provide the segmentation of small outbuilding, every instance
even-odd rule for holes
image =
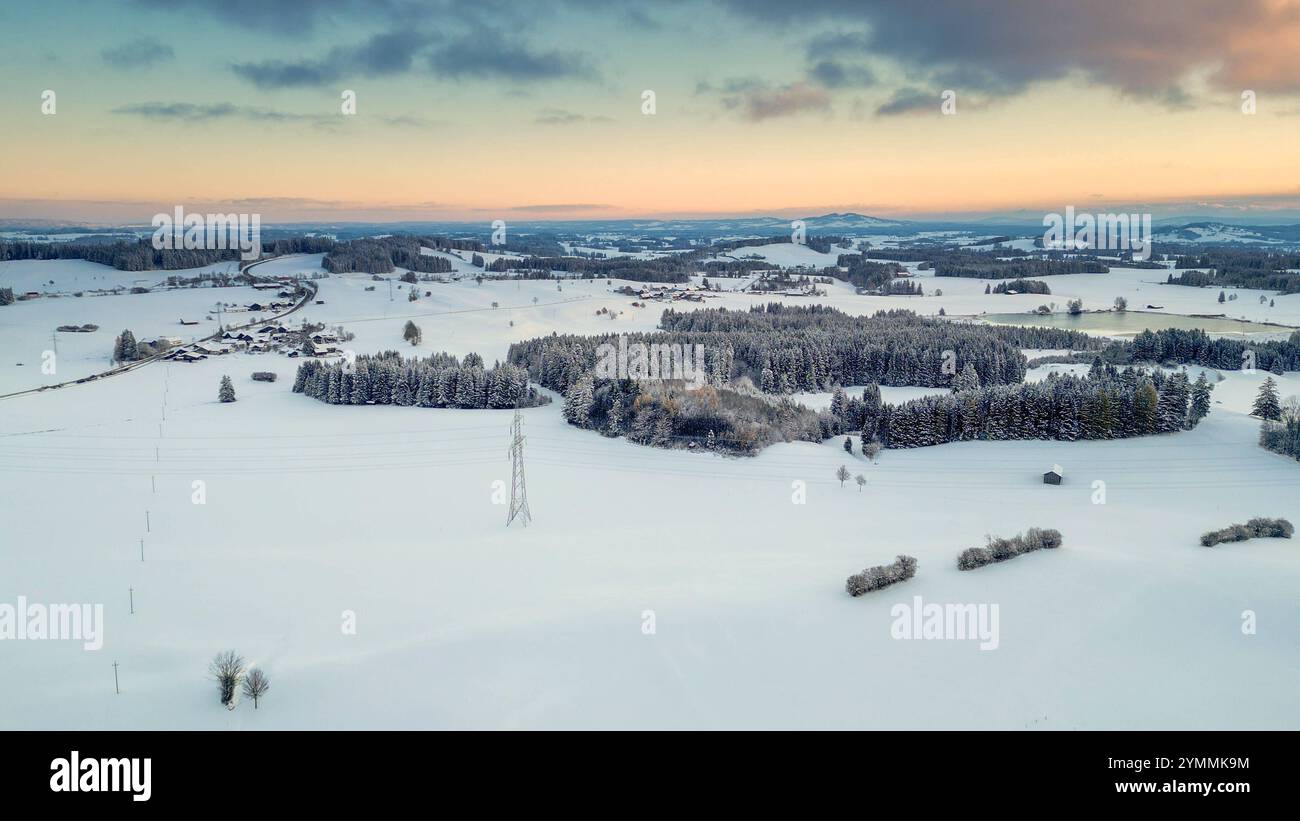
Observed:
[[[1063,477],[1063,470],[1059,464],[1054,464],[1051,469],[1043,474],[1043,480],[1044,484],[1061,485]]]

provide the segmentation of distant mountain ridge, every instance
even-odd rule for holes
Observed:
[[[551,220],[506,220],[510,234],[517,236],[548,234],[609,239],[672,238],[700,241],[790,236],[793,218],[772,215],[728,218]],[[931,233],[930,240],[944,242],[943,234],[951,234],[953,243],[991,237],[1033,238],[1042,234],[1041,218],[1034,220],[1017,216],[942,221],[889,219],[852,212],[833,212],[800,218],[808,235],[823,235],[920,237]],[[1206,245],[1233,245],[1248,244],[1293,246],[1300,243],[1300,224],[1245,224],[1240,222],[1184,218],[1180,220],[1155,220],[1154,238],[1157,242]],[[399,222],[341,222],[263,223],[263,241],[303,234],[321,234],[343,239],[399,233],[487,238],[493,229],[487,222],[441,221],[407,221]],[[10,220],[0,228],[0,240],[57,240],[106,241],[150,235],[150,226],[90,227]]]

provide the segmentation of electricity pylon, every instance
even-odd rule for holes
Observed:
[[[517,516],[521,518],[525,528],[532,519],[526,496],[526,486],[523,461],[523,450],[522,417],[517,409],[511,427],[511,443],[509,451],[512,462],[512,484],[511,497],[507,522],[507,528]]]

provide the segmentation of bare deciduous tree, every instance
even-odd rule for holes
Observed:
[[[863,455],[872,461],[875,462],[881,450],[881,443],[877,440],[873,440],[864,444],[862,448]]]
[[[236,691],[245,673],[245,660],[233,650],[228,650],[217,654],[209,666],[209,674],[219,684],[221,704],[231,707]]]
[[[250,670],[243,681],[243,695],[253,700],[255,709],[257,709],[259,700],[269,689],[269,679],[260,668],[255,667]]]

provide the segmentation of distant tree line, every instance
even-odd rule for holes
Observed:
[[[738,239],[734,240],[715,241],[709,248],[710,253],[728,253],[743,247],[777,244],[789,244],[793,242],[791,234],[784,234],[767,237]],[[821,236],[805,235],[803,244],[815,251],[825,254],[830,253],[833,247],[847,243],[846,238],[838,236]]]
[[[743,276],[758,271],[769,271],[773,269],[773,264],[765,260],[745,259],[712,259],[704,261],[703,266],[704,271],[710,276]]]
[[[238,260],[241,256],[239,249],[216,250],[198,249],[154,249],[150,238],[132,242],[120,240],[111,242],[0,242],[0,260],[35,260],[80,259],[106,265],[124,271],[173,270],[202,267],[224,261]],[[334,241],[325,237],[295,237],[278,239],[263,245],[263,254],[279,255],[294,253],[319,253],[327,251],[334,245]]]
[[[343,361],[327,362],[310,358],[299,366],[292,390],[331,404],[388,404],[406,406],[466,408],[506,408],[529,407],[550,401],[530,386],[527,371],[507,363],[485,370],[481,357],[471,353],[462,361],[448,353],[437,353],[425,358],[404,358],[395,350],[373,355],[359,355],[352,366]]]
[[[1300,370],[1300,331],[1294,332],[1286,339],[1261,342],[1252,342],[1223,338],[1213,338],[1201,329],[1165,329],[1157,331],[1143,330],[1129,343],[1117,343],[1102,352],[1109,361],[1154,362],[1170,364],[1192,364],[1221,369],[1239,370],[1253,362],[1255,368],[1279,373]]]
[[[824,306],[790,306],[773,303],[743,311],[715,309],[681,312],[666,310],[661,317],[660,332],[623,335],[629,343],[702,345],[705,351],[707,378],[715,386],[745,376],[767,394],[830,390],[834,385],[875,384],[950,387],[954,373],[946,372],[945,365],[972,365],[983,384],[1019,383],[1025,372],[1025,359],[1016,346],[1031,343],[1033,347],[1068,347],[1082,335],[1045,328],[1029,329],[955,323],[920,317],[911,311],[884,311],[870,317],[852,316]],[[577,377],[594,369],[598,346],[619,341],[617,334],[601,336],[552,335],[511,345],[509,361],[528,367],[540,383],[562,394]]]
[[[356,239],[336,244],[323,259],[321,266],[331,273],[349,273],[362,272],[378,274],[392,273],[398,267],[421,273],[450,273],[453,269],[451,261],[440,256],[422,254],[420,250],[424,245],[418,238],[407,236]]]
[[[1050,295],[1051,291],[1048,283],[1037,280],[1016,279],[1010,281],[1002,282],[992,287],[991,294],[1006,294],[1010,292],[1033,294]]]
[[[1198,287],[1221,287],[1232,286],[1275,291],[1279,294],[1300,293],[1300,257],[1300,253],[1252,249],[1221,248],[1199,251],[1195,254],[1184,254],[1177,257],[1177,268],[1204,268],[1210,271],[1187,270],[1169,274],[1165,284]]]
[[[1068,441],[1125,438],[1192,428],[1209,412],[1211,387],[1202,374],[1193,386],[1183,372],[1168,375],[1159,370],[1148,372],[1129,367],[1120,372],[1112,366],[1097,366],[1086,377],[1052,374],[1043,382],[968,388],[950,394],[923,397],[895,405],[881,404],[878,390],[869,385],[861,401],[847,401],[831,410],[842,430],[861,430],[863,443],[874,438],[887,448],[913,448],[966,440],[1012,440],[1035,439]]]
[[[991,259],[969,260],[969,253],[936,259],[933,265],[936,277],[982,278],[989,279],[1017,278],[1089,273],[1094,274],[1106,273],[1110,270],[1106,265],[1094,259],[1086,258],[1045,259],[1033,258],[1011,260]]]
[[[861,254],[840,254],[837,261],[839,267],[823,269],[825,274],[848,282],[859,289],[867,291],[885,291],[898,276],[907,273],[907,268],[896,262],[881,262],[870,260]],[[840,268],[848,268],[841,272]]]
[[[612,257],[596,259],[558,256],[552,257],[532,256],[520,259],[499,258],[486,266],[486,271],[503,272],[515,270],[539,272],[538,278],[549,278],[553,272],[563,272],[579,278],[616,278],[640,282],[685,283],[697,268],[698,253],[685,253],[668,255],[651,259],[640,259],[633,257]]]
[[[134,242],[90,243],[69,242],[64,243],[0,242],[0,260],[37,260],[80,259],[110,266],[121,271],[170,270],[207,266],[218,262],[240,259],[239,249],[225,250],[154,249],[150,239],[142,239]]]
[[[749,453],[768,444],[785,441],[820,441],[848,430],[862,429],[862,401],[844,399],[830,411],[814,412],[779,396],[797,391],[822,391],[841,384],[952,385],[1013,384],[1023,379],[1025,361],[1017,346],[1062,347],[1090,339],[1075,332],[951,323],[920,317],[909,311],[880,312],[873,317],[851,317],[828,307],[770,305],[743,311],[708,309],[683,313],[664,311],[659,332],[621,335],[583,336],[553,334],[511,345],[508,361],[528,369],[534,381],[565,396],[565,417],[571,424],[662,447],[702,447]],[[641,383],[629,378],[596,378],[597,350],[603,344],[632,347],[639,344],[680,347],[684,353],[702,344],[701,389],[686,390],[680,381]],[[945,362],[963,365],[957,377],[946,372]]]
[[[943,246],[932,248],[921,247],[866,250],[862,255],[867,259],[907,262],[920,262],[923,270],[933,269],[937,277],[1003,279],[1085,273],[1106,273],[1110,268],[1094,255],[1051,253],[1045,257],[1032,255],[1025,251],[1007,248],[996,248],[988,250],[973,250],[967,247]]]

